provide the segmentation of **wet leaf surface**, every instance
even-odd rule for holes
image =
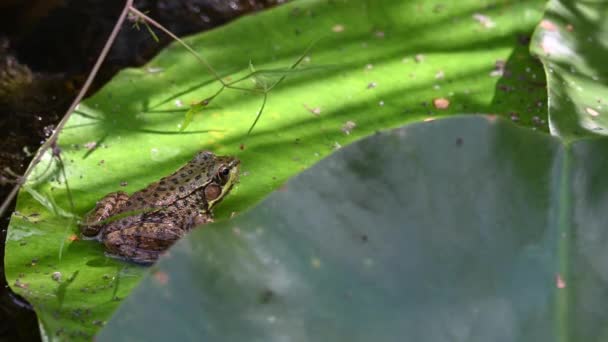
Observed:
[[[549,114],[552,134],[561,136],[568,140],[579,138],[604,136],[608,134],[608,66],[606,62],[608,54],[608,23],[605,19],[608,15],[608,7],[604,1],[581,2],[569,0],[551,0],[548,4],[546,13],[536,29],[530,49],[543,61],[547,77],[549,100]]]

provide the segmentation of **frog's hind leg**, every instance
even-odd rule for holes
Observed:
[[[129,199],[129,195],[124,192],[120,191],[118,192],[110,193],[97,202],[95,208],[86,214],[81,227],[81,231],[83,235],[91,237],[92,236],[96,236],[104,225],[104,224],[99,223],[115,214],[119,212]]]
[[[143,222],[138,225],[109,233],[106,237],[104,242],[108,254],[142,264],[149,264],[157,260],[158,256],[172,245],[177,240],[183,236],[185,232],[182,228],[172,223]]]

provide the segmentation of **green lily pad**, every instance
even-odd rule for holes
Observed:
[[[607,162],[594,156],[608,147],[607,141],[584,141],[567,148],[556,138],[528,131],[492,117],[463,117],[413,125],[379,134],[348,146],[296,177],[252,210],[233,219],[195,231],[176,244],[132,293],[97,338],[101,341],[157,340],[268,341],[284,338],[299,341],[391,341],[395,340],[434,341],[604,341],[608,336],[608,273],[605,243],[608,237],[605,227],[608,184],[602,178]]]
[[[571,140],[581,137],[604,136],[608,134],[608,73],[606,47],[608,43],[608,23],[605,19],[608,15],[608,8],[604,1],[591,1],[583,2],[568,0],[553,0],[548,3],[546,13],[535,31],[531,49],[544,63],[548,85],[549,100],[549,115],[551,126],[551,133]]]
[[[540,66],[529,56],[522,41],[540,19],[543,2],[503,3],[489,7],[472,0],[450,4],[438,1],[421,3],[386,1],[297,1],[254,16],[246,17],[217,30],[187,38],[187,42],[203,54],[221,75],[234,80],[248,73],[252,64],[257,71],[291,66],[312,42],[321,39],[304,59],[299,71],[286,74],[287,80],[270,92],[265,110],[251,135],[245,136],[263,100],[259,95],[229,90],[213,100],[203,111],[194,115],[185,131],[179,131],[189,106],[214,94],[220,86],[184,48],[172,44],[146,66],[122,71],[107,86],[81,104],[68,123],[59,140],[63,170],[49,157],[36,168],[36,173],[18,199],[17,210],[10,223],[5,260],[7,279],[12,289],[32,302],[47,337],[90,337],[106,322],[121,300],[131,292],[147,269],[105,258],[102,247],[96,242],[78,239],[77,220],[105,194],[119,190],[132,192],[176,169],[199,150],[209,149],[220,155],[236,155],[242,162],[241,184],[215,211],[219,219],[250,208],[290,178],[341,147],[381,129],[468,112],[492,113],[509,118],[516,117],[523,126],[546,130],[545,94]],[[441,100],[440,105],[448,108],[438,110],[435,100]],[[242,86],[255,86],[249,79]]]

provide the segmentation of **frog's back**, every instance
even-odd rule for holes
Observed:
[[[209,183],[213,176],[217,167],[215,157],[211,152],[201,152],[194,157],[191,161],[172,174],[162,178],[158,181],[150,184],[145,188],[132,194],[122,212],[164,207],[171,205],[180,199],[190,196],[197,190]]]

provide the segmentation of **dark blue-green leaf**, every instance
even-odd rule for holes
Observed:
[[[125,302],[99,336],[100,341],[132,340],[271,341],[287,339],[294,341],[544,341],[567,340],[568,327],[580,320],[597,328],[597,318],[607,317],[604,309],[574,320],[574,306],[568,306],[572,291],[602,291],[605,282],[582,283],[577,272],[568,273],[569,256],[588,250],[588,243],[570,247],[571,206],[582,202],[571,201],[571,158],[558,139],[524,129],[491,117],[462,117],[414,125],[376,135],[342,149],[292,180],[251,211],[233,219],[197,230],[177,244]],[[575,198],[589,198],[593,195],[582,188]],[[584,181],[588,169],[582,169],[576,179]]]

